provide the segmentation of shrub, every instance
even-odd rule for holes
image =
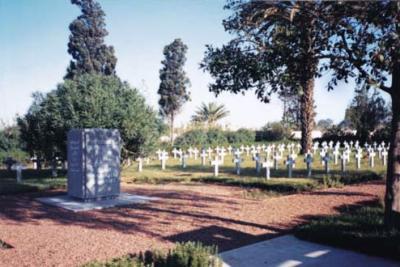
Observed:
[[[126,157],[128,150],[135,156],[147,155],[155,149],[164,126],[154,110],[147,105],[145,99],[138,91],[116,77],[91,75],[82,75],[73,80],[66,80],[55,89],[44,95],[35,93],[33,103],[26,114],[18,119],[18,124],[21,130],[21,138],[27,145],[27,149],[31,154],[35,154],[46,159],[52,159],[55,154],[65,159],[66,153],[66,136],[69,129],[76,128],[106,128],[119,129],[123,143],[122,157]]]
[[[216,129],[210,129],[207,133],[207,145],[214,146],[227,144],[227,142],[228,142],[225,134],[222,130],[218,129],[214,128]]]
[[[284,127],[282,123],[278,122],[272,122],[263,127],[261,133],[258,133],[257,141],[280,141],[286,139],[290,139],[291,137],[291,130],[288,128]]]
[[[158,251],[148,251],[144,253],[140,253],[139,255],[130,255],[115,259],[105,263],[94,262],[84,265],[87,267],[142,267],[148,266],[161,267],[213,267],[222,266],[221,262],[217,256],[217,248],[214,246],[204,246],[200,243],[194,242],[189,242],[185,243],[178,243],[176,247],[170,250],[166,254]]]
[[[186,148],[190,146],[205,146],[207,143],[207,134],[205,130],[199,129],[194,129],[196,130],[191,130],[183,134],[177,138],[176,138],[175,142],[175,146]]]
[[[254,142],[255,142],[255,133],[254,131],[242,128],[236,131],[232,131],[226,132],[226,136],[227,140],[230,144],[250,144]]]
[[[207,131],[202,129],[194,129],[196,130],[191,130],[178,137],[175,141],[175,147],[187,148],[191,146],[203,147],[210,146],[214,146],[227,144],[227,139],[224,132],[219,129],[211,129]]]

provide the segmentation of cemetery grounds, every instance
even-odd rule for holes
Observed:
[[[299,232],[304,238],[313,239],[308,231],[319,233],[314,226],[321,232],[322,223],[317,224],[332,215],[352,212],[361,206],[376,205],[384,195],[384,183],[382,179],[385,168],[376,156],[373,170],[369,166],[365,151],[361,169],[357,170],[353,153],[345,175],[340,172],[340,159],[337,165],[330,161],[330,174],[326,175],[317,152],[314,157],[312,178],[308,178],[303,156],[298,156],[293,171],[293,178],[287,178],[287,170],[284,164],[286,153],[280,161],[278,170],[271,169],[271,180],[265,180],[265,169],[261,169],[260,174],[256,173],[254,160],[244,152],[240,176],[236,175],[232,155],[226,155],[218,177],[213,177],[214,168],[208,159],[205,166],[200,166],[201,159],[187,158],[187,167],[183,169],[179,160],[170,155],[165,170],[161,170],[161,163],[155,156],[149,164],[143,163],[143,172],[138,172],[136,162],[122,170],[122,191],[131,193],[157,197],[158,200],[143,204],[95,211],[76,213],[46,206],[34,200],[36,197],[60,194],[65,189],[66,183],[65,172],[59,170],[59,178],[51,178],[51,172],[47,170],[41,171],[25,170],[22,183],[17,185],[12,173],[1,170],[0,230],[3,249],[0,249],[0,265],[11,266],[20,264],[28,266],[63,266],[80,265],[95,260],[104,260],[151,249],[165,249],[171,247],[177,242],[195,240],[207,245],[218,245],[220,252],[292,232],[300,225],[311,222]]]

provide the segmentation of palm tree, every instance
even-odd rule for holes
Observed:
[[[219,105],[217,103],[213,102],[206,104],[203,102],[200,107],[196,110],[194,115],[192,117],[192,122],[197,123],[202,123],[206,125],[209,127],[215,126],[215,123],[223,118],[227,117],[229,114],[229,112],[223,104]]]

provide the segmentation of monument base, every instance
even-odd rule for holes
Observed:
[[[54,206],[75,212],[88,211],[92,210],[108,208],[133,204],[140,204],[148,202],[152,200],[156,200],[159,198],[136,195],[125,193],[121,193],[119,196],[111,199],[103,199],[98,201],[94,201],[86,202],[77,198],[73,198],[67,195],[63,195],[51,197],[43,197],[35,199],[40,202],[45,204]]]

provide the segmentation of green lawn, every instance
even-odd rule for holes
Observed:
[[[331,171],[329,175],[325,174],[323,165],[317,155],[314,160],[312,178],[307,178],[306,166],[302,156],[298,156],[292,178],[287,178],[287,170],[283,162],[283,158],[280,162],[278,170],[271,170],[271,180],[265,180],[265,169],[261,169],[261,171],[258,175],[255,170],[255,163],[251,158],[244,155],[241,172],[241,176],[236,175],[232,156],[226,156],[224,165],[220,167],[220,172],[218,177],[214,177],[214,167],[207,161],[205,166],[201,166],[201,160],[188,159],[187,166],[184,170],[180,164],[179,159],[173,159],[172,157],[168,160],[166,170],[162,171],[158,160],[153,159],[148,165],[144,164],[142,173],[137,172],[137,163],[122,169],[122,180],[127,183],[205,183],[235,186],[251,189],[256,189],[265,194],[271,195],[293,193],[312,190],[319,188],[336,186],[380,179],[384,176],[385,170],[380,161],[376,158],[376,164],[374,169],[370,168],[366,159],[364,159],[360,170],[356,170],[355,161],[353,158],[343,176],[340,170],[340,164],[335,165],[331,162]],[[66,172],[59,170],[59,178],[51,178],[51,171],[47,170],[37,171],[29,169],[23,171],[23,181],[19,184],[16,183],[15,172],[9,172],[5,170],[0,170],[0,194],[13,194],[21,192],[29,192],[66,187]]]
[[[10,172],[6,170],[2,169],[0,172],[0,195],[13,194],[19,193],[30,192],[42,191],[52,189],[66,188],[66,172],[59,170],[59,177],[55,178],[51,178],[51,170],[42,170],[40,171],[28,169],[23,171],[23,178],[21,183],[17,183],[15,177],[16,175],[14,171]]]
[[[207,161],[205,166],[201,166],[201,160],[188,159],[186,169],[182,169],[179,159],[173,159],[172,157],[167,161],[166,170],[162,171],[159,160],[152,160],[149,165],[144,164],[142,173],[137,171],[137,163],[123,169],[122,176],[124,181],[128,183],[143,183],[198,182],[237,186],[248,188],[256,188],[271,193],[291,193],[305,191],[323,187],[339,186],[347,184],[359,183],[364,181],[382,179],[386,170],[378,160],[374,169],[369,168],[367,160],[363,160],[361,170],[357,170],[354,158],[347,167],[346,173],[343,176],[340,170],[340,164],[335,165],[331,163],[331,171],[329,175],[326,175],[318,155],[314,160],[312,177],[308,178],[305,164],[302,156],[298,156],[296,160],[296,165],[293,171],[292,178],[287,178],[287,170],[282,159],[281,161],[278,170],[271,170],[271,180],[265,180],[265,169],[261,169],[261,171],[258,175],[255,170],[255,163],[250,157],[244,156],[240,176],[236,175],[232,155],[225,157],[225,165],[220,167],[218,178],[214,176],[214,167]]]
[[[400,231],[386,231],[383,224],[384,211],[381,203],[375,203],[371,205],[363,207],[349,208],[340,215],[324,217],[319,219],[312,220],[309,224],[299,227],[296,232],[296,236],[303,239],[362,252],[372,255],[387,257],[400,260]]]

